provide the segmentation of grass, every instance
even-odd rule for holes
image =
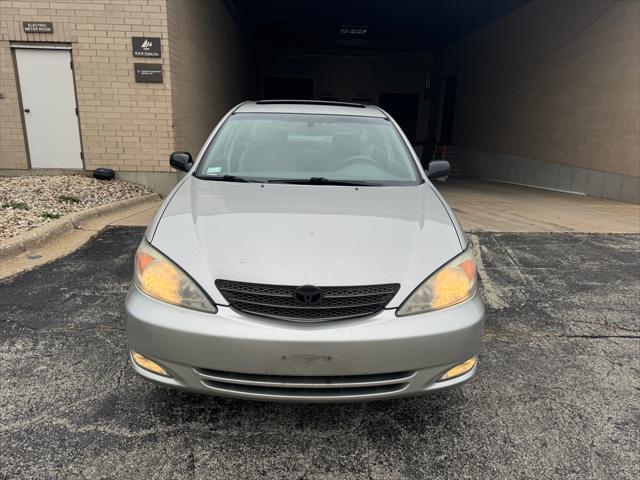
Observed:
[[[39,215],[41,218],[48,219],[56,219],[60,218],[60,214],[46,211]]]
[[[76,204],[80,203],[80,199],[77,198],[72,196],[66,195],[62,195],[58,197],[59,201],[70,204]]]
[[[2,208],[9,208],[21,210],[27,210],[30,208],[29,207],[26,203],[22,202],[11,202],[3,203]]]

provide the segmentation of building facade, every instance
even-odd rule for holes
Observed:
[[[640,199],[640,1],[605,2],[599,1],[564,0],[560,2],[530,2],[443,48],[439,53],[439,72],[444,77],[455,75],[458,81],[456,114],[454,124],[454,141],[465,172],[472,176],[551,188],[637,203]]]
[[[312,51],[303,44],[285,48],[261,45],[239,18],[232,0],[0,0],[0,174],[89,171],[102,166],[114,169],[120,178],[142,183],[166,194],[179,178],[168,166],[169,152],[182,149],[195,155],[213,127],[228,109],[247,98],[263,98],[271,90],[308,88],[310,97],[398,105],[401,123],[414,131],[407,135],[419,145],[437,142],[454,145],[466,175],[577,192],[631,202],[640,202],[640,1],[567,0],[562,2],[529,2],[442,47],[422,52]]]
[[[167,0],[29,1],[0,0],[0,172],[10,173],[27,169],[49,172],[106,167],[114,169],[120,177],[147,184],[165,194],[177,178],[168,165],[168,154],[174,150],[197,150],[222,114],[247,96],[242,37],[228,12],[220,2]],[[134,53],[134,37],[146,49]]]

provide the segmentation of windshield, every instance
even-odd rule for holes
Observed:
[[[209,146],[198,169],[197,176],[205,179],[270,181],[322,183],[335,183],[373,185],[415,185],[421,182],[414,163],[399,133],[392,123],[383,118],[301,114],[234,114],[226,121]]]

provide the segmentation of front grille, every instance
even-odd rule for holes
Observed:
[[[304,322],[325,321],[344,319],[370,315],[380,312],[396,294],[400,286],[399,284],[392,284],[344,287],[319,287],[323,297],[318,303],[310,306],[300,304],[294,297],[297,287],[293,286],[270,285],[249,283],[217,279],[215,283],[217,288],[232,307],[244,313],[273,318]]]
[[[194,372],[199,376],[203,385],[212,390],[224,393],[234,393],[253,396],[287,397],[305,399],[353,398],[362,397],[382,396],[399,392],[407,388],[411,379],[415,376],[416,371],[407,371],[388,373],[338,376],[304,376],[251,374],[230,372],[197,368],[193,368]]]

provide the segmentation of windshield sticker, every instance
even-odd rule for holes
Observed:
[[[215,174],[220,173],[222,168],[221,166],[216,166],[218,167],[211,167],[207,168],[206,173],[209,174]]]

